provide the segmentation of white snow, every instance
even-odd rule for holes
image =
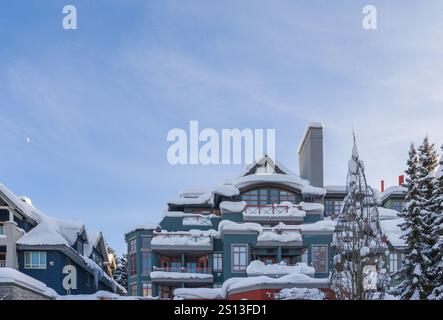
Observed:
[[[231,184],[225,184],[223,185],[219,185],[215,187],[214,186],[213,193],[214,193],[226,196],[227,197],[231,197],[237,195],[239,195],[240,192],[238,188],[235,186]]]
[[[390,196],[394,194],[400,194],[405,195],[407,191],[407,188],[403,186],[392,186],[388,188],[383,192],[382,191],[379,195],[379,199],[381,203],[382,202]]]
[[[388,220],[397,219],[399,218],[398,213],[399,215],[399,212],[395,210],[382,207],[378,207],[379,217],[380,220]]]
[[[304,287],[308,284],[313,285],[323,286],[327,286],[328,282],[328,278],[313,278],[303,274],[294,273],[277,278],[273,278],[266,276],[261,276],[242,278],[231,278],[224,282],[222,288],[222,294],[224,298],[228,297],[231,292],[235,290],[242,290],[244,289],[249,290],[255,287],[277,286],[300,287]]]
[[[243,212],[247,204],[246,202],[242,201],[235,202],[229,201],[224,201],[220,203],[220,209],[223,211],[221,212],[226,211],[234,213],[238,213]]]
[[[339,185],[328,185],[324,187],[326,189],[328,193],[345,193],[346,191],[347,186]]]
[[[263,261],[255,260],[250,262],[247,268],[247,272],[248,276],[271,275],[277,276],[278,275],[285,275],[295,273],[299,273],[308,275],[313,276],[315,273],[315,269],[309,266],[305,263],[298,263],[293,266],[289,266],[283,263],[275,264],[268,264],[266,265]]]
[[[212,245],[211,237],[212,237],[218,234],[215,230],[211,230],[205,231],[193,229],[189,231],[167,232],[169,231],[154,232],[154,237],[152,238],[151,245],[182,246],[197,246]]]
[[[221,288],[178,288],[174,290],[174,299],[179,300],[205,299],[214,300],[218,300],[223,299]]]
[[[319,211],[323,212],[324,210],[324,205],[319,203],[318,203],[300,202],[298,205],[302,210],[307,211]]]
[[[208,280],[212,280],[213,277],[212,274],[195,273],[175,272],[154,271],[150,273],[150,275],[152,279],[170,279],[174,280],[185,279],[193,279]]]
[[[333,232],[335,229],[336,221],[334,221],[329,218],[324,218],[323,220],[317,221],[318,222],[307,224],[309,223],[299,225],[299,227],[302,231],[302,233],[306,231],[307,232]]]
[[[182,222],[184,226],[212,226],[211,217],[198,214],[194,214],[196,215],[184,216]]]
[[[201,195],[195,198],[187,198],[181,197],[181,198],[170,201],[168,203],[179,205],[194,204],[205,204],[212,203],[213,197],[212,191]]]
[[[279,242],[283,243],[292,242],[300,242],[302,241],[302,237],[299,231],[295,230],[290,230],[282,231],[279,233],[269,230],[263,230],[259,235],[257,239],[258,242]]]
[[[398,219],[382,220],[380,222],[380,226],[384,235],[385,235],[390,243],[395,247],[402,247],[406,246],[405,241],[400,237],[403,235],[403,231],[400,229],[399,224],[403,223],[405,219],[399,218]]]
[[[126,234],[136,230],[154,230],[161,229],[161,228],[158,224],[152,223],[147,223],[145,224],[141,224],[134,227],[125,233]]]
[[[48,287],[44,283],[33,278],[15,269],[11,268],[0,268],[0,283],[5,283],[3,284],[11,283],[23,286],[30,289],[53,298],[57,295],[54,290]]]
[[[262,231],[262,227],[260,224],[254,223],[238,223],[231,221],[227,220],[223,220],[219,223],[218,228],[218,230],[221,235],[226,232],[238,231],[245,232],[255,232],[259,233]]]
[[[290,289],[283,289],[277,294],[275,298],[278,300],[324,300],[325,296],[323,292],[315,288],[292,288]]]
[[[146,296],[141,297],[139,296],[122,296],[106,291],[97,291],[96,293],[88,295],[87,294],[71,295],[61,295],[56,297],[56,300],[154,300],[158,299],[158,297]]]

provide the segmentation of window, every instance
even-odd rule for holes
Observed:
[[[389,256],[389,268],[390,272],[397,272],[398,270],[398,257],[397,253],[390,253]]]
[[[334,201],[332,200],[325,200],[324,207],[325,208],[324,210],[325,216],[329,216],[333,215],[334,211]]]
[[[247,264],[247,252],[248,250],[247,245],[233,245],[232,248],[232,272],[242,272],[246,270]]]
[[[135,283],[133,284],[131,284],[130,287],[130,295],[133,296],[137,296],[137,284]]]
[[[305,250],[302,255],[301,258],[301,262],[304,263],[308,264],[308,250]]]
[[[129,241],[129,253],[135,253],[136,251],[136,238],[135,238]]]
[[[131,276],[136,274],[136,254],[132,254],[130,257],[130,274]]]
[[[46,252],[28,251],[29,252],[25,252],[25,268],[28,269],[46,269]]]
[[[150,273],[152,270],[152,264],[151,253],[144,252],[143,254],[142,252],[142,273],[145,274],[150,274]]]
[[[4,235],[5,233],[5,226],[3,222],[0,222],[0,235]]]
[[[335,202],[334,200],[334,213],[337,217],[341,212],[342,206],[343,205],[343,201],[336,200]]]
[[[321,273],[325,273],[328,272],[327,261],[327,245],[313,245],[312,248],[312,265],[315,269],[315,272]]]
[[[94,262],[95,262],[100,266],[102,267],[103,263],[103,261],[102,257],[95,252],[92,253],[92,258]]]
[[[148,237],[143,237],[141,238],[142,242],[142,249],[149,249],[150,247],[150,238]]]
[[[213,256],[213,270],[216,271],[222,271],[223,267],[222,266],[223,261],[222,256],[223,256],[222,253],[214,253]]]
[[[297,203],[297,197],[295,193],[281,189],[277,188],[257,188],[259,189],[254,189],[244,193],[241,195],[241,199],[246,202],[250,205],[263,205],[279,203],[284,201],[288,201],[293,203]]]
[[[148,282],[143,282],[143,296],[152,296],[152,283]]]

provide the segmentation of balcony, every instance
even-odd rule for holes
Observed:
[[[281,221],[302,222],[307,213],[303,210],[302,210],[297,206],[290,206],[284,205],[270,204],[268,205],[247,205],[243,213],[244,221],[247,222],[247,221],[260,222],[273,220],[277,221]]]
[[[170,285],[177,286],[183,283],[190,284],[194,284],[200,286],[205,284],[209,284],[213,283],[212,268],[206,267],[203,268],[199,267],[154,267],[152,272],[150,274],[152,281],[156,283],[166,284]]]
[[[151,249],[160,252],[188,252],[186,253],[195,252],[211,252],[213,248],[212,234],[208,231],[202,231],[194,230],[191,232],[154,232],[154,236],[151,242]]]

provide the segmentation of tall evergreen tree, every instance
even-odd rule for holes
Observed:
[[[433,193],[433,211],[435,215],[432,228],[432,234],[439,240],[432,248],[430,256],[432,262],[431,263],[430,273],[433,278],[433,290],[428,299],[437,300],[443,300],[443,153],[442,153],[439,164],[439,167],[435,175]],[[443,144],[440,148],[443,150]]]
[[[387,283],[389,279],[384,264],[384,254],[387,249],[383,239],[380,227],[377,202],[373,190],[367,185],[363,162],[360,160],[354,136],[354,143],[352,157],[348,164],[347,195],[344,200],[343,210],[339,215],[332,245],[335,253],[334,264],[330,279],[331,288],[335,292],[338,299],[348,300],[364,300],[376,298],[383,298]]]
[[[127,271],[128,264],[127,255],[125,252],[121,257],[117,258],[117,267],[114,273],[113,274],[113,279],[120,285],[125,288],[129,287],[128,286],[128,269]]]
[[[423,242],[422,238],[423,230],[423,223],[420,210],[421,210],[419,199],[420,195],[417,182],[419,175],[419,170],[420,164],[418,158],[417,151],[413,143],[411,144],[407,163],[406,178],[406,185],[407,189],[406,200],[406,204],[400,215],[405,221],[399,226],[405,234],[401,236],[407,245],[405,253],[404,264],[396,275],[404,280],[396,287],[395,292],[400,294],[401,298],[406,300],[413,299],[420,299],[424,290],[424,281],[422,280],[423,250]]]

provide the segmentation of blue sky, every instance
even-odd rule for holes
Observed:
[[[298,173],[297,145],[308,123],[319,120],[325,124],[325,179],[327,184],[344,184],[352,140],[352,127],[356,130],[361,157],[365,160],[369,182],[377,186],[383,177],[388,185],[395,184],[404,167],[409,143],[420,140],[426,134],[439,145],[443,143],[443,26],[441,1],[426,1],[426,5],[411,1],[370,1],[378,9],[378,30],[369,32],[361,28],[363,1],[164,1],[134,0],[55,1],[2,1],[0,6],[0,139],[3,151],[0,160],[0,181],[17,193],[29,196],[37,206],[50,215],[82,221],[91,229],[103,231],[108,242],[120,252],[124,249],[123,235],[132,225],[160,220],[168,199],[176,198],[181,188],[211,186],[236,175],[243,166],[171,166],[166,161],[167,133],[172,128],[187,128],[190,120],[198,120],[201,128],[276,128],[277,159]],[[67,31],[62,28],[62,7],[70,3],[77,7],[79,29]]]

